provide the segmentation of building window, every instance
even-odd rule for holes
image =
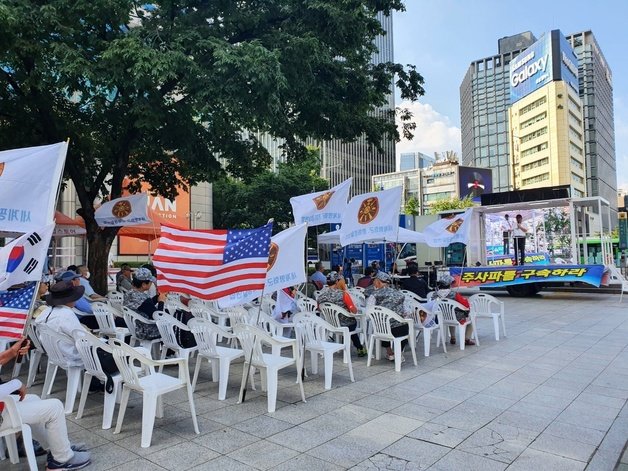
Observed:
[[[584,168],[583,164],[578,160],[573,157],[570,158],[571,162],[571,166],[582,171]]]
[[[525,186],[545,181],[549,180],[549,173],[545,173],[529,178],[527,178],[522,180],[522,184]]]
[[[572,172],[572,181],[582,185],[583,183],[584,185],[584,179],[580,176]]]
[[[520,139],[521,143],[524,143],[541,136],[547,133],[548,129],[546,125],[545,127],[544,127],[526,135],[525,135]]]
[[[524,129],[546,118],[548,113],[544,112],[543,112],[521,123],[520,128]]]
[[[546,142],[525,150],[521,152],[520,156],[523,158],[533,154],[539,152],[548,148],[548,143],[546,140]]]
[[[550,158],[547,157],[543,158],[522,166],[521,169],[522,172],[525,172],[535,168],[549,164],[549,159]]]
[[[547,98],[548,97],[544,96],[527,105],[520,110],[519,114],[522,115],[546,103],[547,102]]]

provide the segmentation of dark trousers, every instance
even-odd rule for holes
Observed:
[[[514,237],[514,243],[515,263],[518,263],[520,265],[524,265],[525,259],[525,247],[526,237]]]
[[[401,337],[409,334],[409,325],[404,323],[391,328],[391,331],[394,337]],[[401,341],[401,346],[402,352],[408,343],[408,339]],[[390,342],[382,342],[382,347],[390,347]]]
[[[510,241],[509,232],[503,232],[503,252],[506,256],[507,255],[511,252],[509,252],[510,248],[509,249]]]
[[[351,335],[351,340],[354,346],[358,349],[362,349],[363,347],[360,341],[359,335]],[[356,331],[355,330],[357,326],[357,322],[347,326],[350,332]]]

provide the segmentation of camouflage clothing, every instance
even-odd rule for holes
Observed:
[[[404,302],[405,298],[404,294],[399,291],[388,286],[378,289],[371,287],[367,288],[364,293],[365,297],[368,298],[372,295],[375,297],[376,305],[389,309],[404,318]],[[391,320],[391,327],[394,327],[400,323],[395,320]]]
[[[320,305],[326,302],[339,306],[344,309],[347,310],[346,304],[344,302],[343,295],[343,291],[339,289],[329,287],[322,290],[318,298],[318,303]],[[348,317],[340,314],[339,319],[341,326],[351,326],[357,323],[356,319],[352,317]]]
[[[151,312],[151,315],[139,309],[147,300],[152,300],[147,290],[144,292],[133,289],[124,294],[124,300],[123,305],[131,309],[136,312],[141,316],[153,321]],[[158,329],[155,324],[146,324],[136,321],[136,335],[138,339],[145,340],[152,340],[160,337]]]

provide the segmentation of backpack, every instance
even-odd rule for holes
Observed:
[[[117,364],[116,364],[112,354],[108,352],[101,348],[97,348],[96,352],[101,365],[102,369],[105,374],[107,378],[105,384],[105,389],[106,393],[110,394],[114,391],[114,386],[112,376],[113,374],[120,373]]]
[[[197,346],[196,340],[192,332],[183,330],[175,326],[174,331],[176,336],[177,342],[181,347],[186,348],[191,348]],[[179,309],[174,313],[173,317],[180,322],[187,325],[190,320],[195,317],[189,312],[184,310]]]

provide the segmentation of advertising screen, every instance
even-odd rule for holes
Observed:
[[[460,199],[463,199],[470,195],[474,202],[480,202],[480,196],[485,193],[492,193],[492,169],[459,166],[459,191]]]

